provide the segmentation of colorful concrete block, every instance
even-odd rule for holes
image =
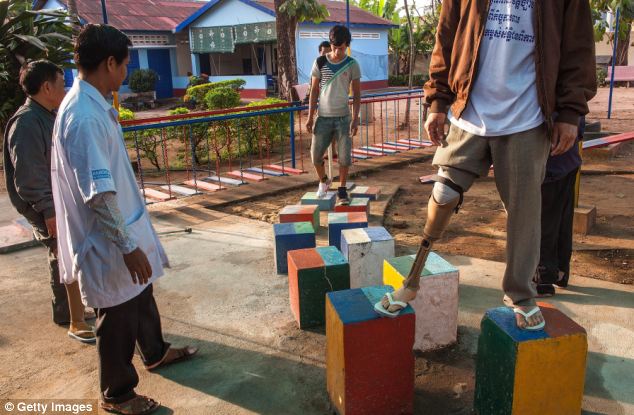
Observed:
[[[584,329],[550,304],[539,303],[546,322],[545,330],[539,331],[518,330],[512,308],[502,307],[488,310],[481,323],[481,333],[479,337],[476,370],[476,388],[474,405],[477,414],[524,415],[565,414],[581,414],[587,353],[587,342],[586,333]]]
[[[363,197],[368,198],[373,201],[377,200],[379,197],[381,192],[379,187],[369,186],[356,186],[350,193],[352,198]]]
[[[318,206],[314,205],[287,205],[279,212],[279,219],[280,223],[299,222],[311,222],[311,223],[316,231],[320,226],[320,211]]]
[[[343,205],[335,207],[335,212],[362,212],[368,215],[370,214],[370,199],[365,197],[359,198],[352,198],[349,205]]]
[[[456,342],[457,339],[459,288],[459,271],[435,252],[430,252],[425,265],[421,274],[420,289],[415,300],[410,303],[416,313],[416,339],[414,345],[414,349],[422,351],[433,350]],[[395,290],[401,288],[414,263],[415,255],[409,255],[385,260],[383,267],[383,283],[392,286]]]
[[[367,228],[351,229],[343,230],[341,234],[341,248],[343,255],[347,258],[350,265],[350,284],[351,288],[359,288],[363,287],[383,284],[383,264],[384,260],[395,257],[395,246],[394,239],[384,227],[369,227]]]
[[[316,192],[308,192],[303,196],[300,201],[301,205],[317,205],[321,211],[333,211],[336,203],[336,192],[330,192],[329,190],[324,198],[318,198]]]
[[[345,229],[364,228],[368,226],[368,221],[366,213],[354,212],[342,212],[338,213],[328,213],[328,231],[329,245],[341,249],[341,231]]]
[[[330,401],[339,415],[376,414],[413,414],[414,385],[414,356],[412,350],[414,339],[415,314],[409,306],[395,318],[382,318],[374,310],[374,305],[387,291],[392,291],[392,287],[382,286],[374,286],[341,291],[331,292],[326,295],[326,363],[327,389]]]
[[[290,304],[292,312],[301,329],[309,327],[323,325],[325,320],[325,294],[332,291],[343,290],[350,288],[349,271],[349,266],[346,260],[337,248],[331,246],[288,251],[289,294]]]
[[[277,274],[284,274],[288,272],[287,259],[287,253],[292,250],[307,248],[312,248],[316,247],[315,230],[310,222],[296,222],[292,223],[286,223],[274,224],[275,252]]]

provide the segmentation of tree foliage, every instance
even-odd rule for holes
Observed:
[[[289,100],[291,95],[290,93],[292,86],[297,84],[296,40],[295,36],[298,23],[305,21],[311,21],[317,24],[324,20],[330,14],[325,6],[321,4],[316,0],[274,0],[276,19],[276,25],[278,50],[278,76],[279,94],[282,99]]]
[[[616,65],[622,65],[626,66],[628,63],[628,54],[631,43],[630,35],[634,21],[634,0],[589,0],[593,13],[595,40],[600,41],[604,40],[607,35],[607,39],[612,45],[614,41],[614,32],[608,32],[608,26],[607,22],[603,17],[604,14],[609,13],[616,15],[617,8],[620,8],[620,20],[617,50]]]
[[[25,97],[19,85],[19,72],[23,64],[31,60],[47,59],[63,67],[70,67],[70,62],[72,55],[72,29],[65,21],[70,18],[65,12],[49,10],[31,11],[30,6],[31,2],[27,0],[6,0],[0,2],[0,127],[3,131],[6,122],[24,101]]]

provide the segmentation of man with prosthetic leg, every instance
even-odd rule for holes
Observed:
[[[430,114],[425,124],[426,133],[437,148],[432,164],[440,169],[428,205],[428,213],[421,244],[411,271],[402,288],[386,295],[374,308],[379,314],[395,318],[416,296],[423,267],[434,242],[440,238],[452,215],[461,206],[463,193],[468,191],[476,178],[486,176],[492,163],[495,169],[495,183],[507,213],[506,268],[502,284],[505,304],[514,310],[518,327],[527,330],[541,330],[546,324],[535,301],[536,291],[532,281],[539,263],[541,210],[541,189],[548,155],[563,154],[575,143],[579,118],[588,112],[587,102],[596,94],[596,82],[593,28],[589,3],[579,0],[530,0],[521,3],[507,0],[465,2],[460,0],[443,1],[430,69],[430,79],[425,85],[425,98],[430,107]],[[445,137],[447,121],[451,127]]]

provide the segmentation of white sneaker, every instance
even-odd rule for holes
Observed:
[[[321,199],[325,198],[332,182],[329,178],[326,182],[322,182],[320,181],[317,192],[317,198]]]

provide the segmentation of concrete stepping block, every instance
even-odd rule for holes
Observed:
[[[372,151],[387,155],[392,155],[397,153],[397,151],[389,149],[384,147],[372,146],[364,146],[366,147],[361,147],[362,150],[365,150]]]
[[[213,192],[225,189],[225,187],[220,186],[216,184],[211,183],[201,180],[188,180],[182,183],[185,185],[191,187],[195,189],[208,191]]]
[[[363,287],[383,284],[383,262],[387,259],[395,257],[395,246],[394,239],[384,227],[369,227],[367,228],[343,230],[341,234],[341,251],[350,264],[350,284],[351,288],[359,288]]]
[[[285,173],[278,171],[271,170],[260,168],[262,167],[251,167],[244,170],[246,170],[247,171],[260,174],[265,174],[271,176],[278,177],[285,176]]]
[[[369,150],[353,149],[352,152],[353,155],[373,156],[380,156],[384,155],[380,152],[372,151]]]
[[[278,171],[287,174],[296,175],[300,175],[306,173],[306,172],[300,169],[292,168],[291,167],[272,164],[273,165],[268,165],[264,167],[269,170]]]
[[[371,157],[360,154],[358,154],[353,152],[352,156],[353,158],[361,160],[365,160],[370,159],[370,158]]]
[[[337,191],[340,186],[340,182],[332,182],[329,190]],[[350,191],[355,188],[355,183],[353,182],[348,182],[350,181],[346,182],[346,188],[349,192]]]
[[[286,274],[288,271],[288,262],[287,253],[292,250],[308,248],[315,248],[316,244],[315,231],[311,222],[295,222],[291,223],[282,223],[273,225],[275,246],[276,269],[278,274]]]
[[[35,239],[31,225],[27,221],[21,218],[8,225],[0,227],[0,254],[4,254],[17,251],[26,248],[39,245],[39,242]]]
[[[165,185],[160,187],[166,190],[171,189],[172,194],[173,193],[177,193],[184,196],[190,196],[200,194],[200,192],[188,187],[176,185],[167,186],[169,185]]]
[[[318,198],[316,192],[308,192],[303,195],[300,201],[300,205],[317,205],[321,211],[333,211],[336,203],[336,192],[330,192],[329,190],[324,198]]]
[[[315,230],[319,229],[320,225],[320,208],[316,205],[287,205],[279,212],[279,219],[280,223],[299,222],[310,222]]]
[[[378,199],[382,190],[378,187],[374,186],[358,186],[350,192],[351,197],[356,198],[362,197],[369,198],[372,202]]]
[[[242,180],[244,179],[257,182],[267,180],[267,178],[260,174],[256,174],[250,173],[243,171],[237,170],[233,170],[235,171],[228,172],[227,175],[238,178]]]
[[[289,297],[291,310],[300,329],[323,325],[325,321],[325,294],[332,291],[345,290],[350,288],[349,271],[349,266],[345,258],[337,248],[331,246],[288,251]]]
[[[165,193],[151,188],[145,187],[145,189],[140,191],[142,195],[144,194],[146,198],[149,198],[158,201],[165,201],[173,199],[173,196],[170,196],[169,193]],[[165,188],[169,190],[169,186],[165,187]]]
[[[335,207],[335,212],[359,212],[366,213],[366,216],[370,214],[370,198],[360,197],[362,198],[350,198],[350,205],[343,205]]]
[[[373,145],[373,146],[381,149],[385,149],[394,150],[397,152],[403,151],[403,150],[407,148],[406,145],[404,149],[404,147],[397,146],[385,143],[378,143]]]
[[[220,176],[220,177],[214,175],[206,177],[203,180],[216,184],[220,183],[221,184],[236,186],[239,186],[248,183],[235,179],[233,179]]]
[[[328,214],[328,231],[329,245],[341,249],[341,232],[345,229],[366,228],[368,225],[368,219],[366,213],[356,212],[336,212]]]
[[[423,351],[434,350],[455,343],[457,339],[459,291],[459,273],[457,269],[435,252],[431,252],[421,273],[420,289],[415,300],[410,303],[416,313],[416,337],[414,345],[415,350]],[[414,263],[415,255],[410,255],[388,259],[383,264],[383,282],[396,290],[402,287]]]
[[[413,414],[414,386],[414,356],[412,350],[414,339],[415,314],[410,305],[395,318],[383,318],[374,311],[374,304],[380,300],[386,292],[392,291],[392,287],[382,286],[367,287],[328,293],[326,297],[326,367],[327,389],[330,402],[339,415],[383,414],[387,415],[406,414]]]
[[[387,141],[389,142],[385,142],[385,144],[401,148],[402,150],[406,150],[410,148],[410,146],[409,145],[398,142],[392,141]]]
[[[540,331],[528,331],[517,328],[513,311],[507,307],[501,307],[488,310],[482,319],[476,366],[476,379],[474,407],[478,414],[532,415],[555,414],[581,414],[587,354],[587,339],[585,329],[548,303],[538,303],[546,322],[545,329]]]

